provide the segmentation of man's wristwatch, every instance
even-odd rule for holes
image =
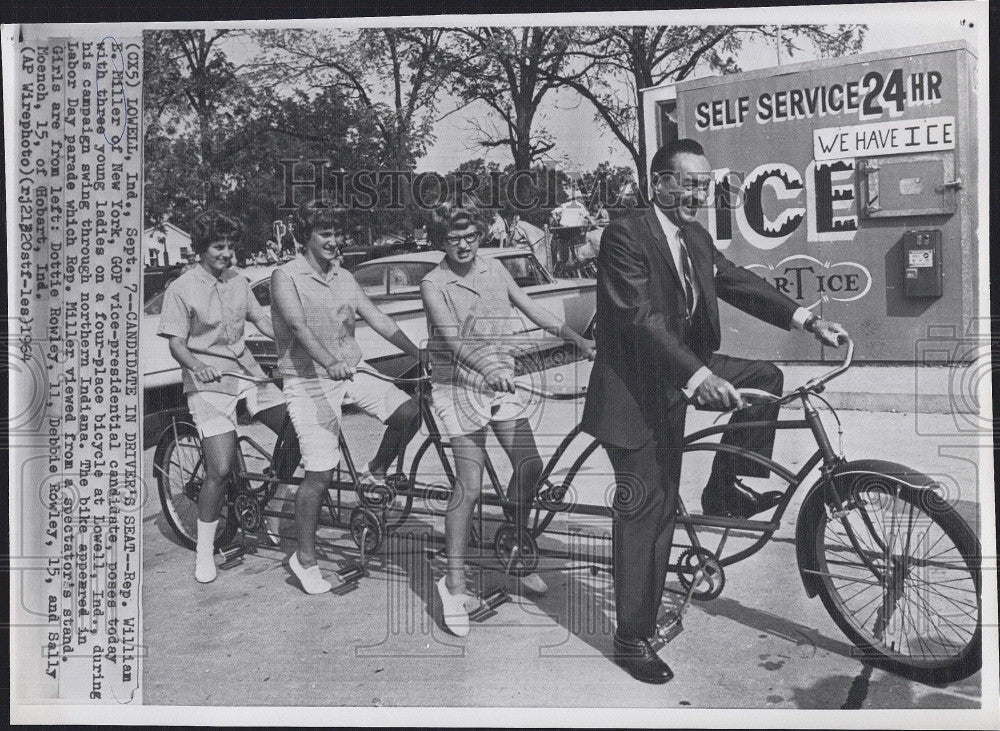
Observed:
[[[803,329],[810,333],[815,334],[815,327],[816,323],[820,320],[819,316],[812,314],[805,321],[803,324]]]

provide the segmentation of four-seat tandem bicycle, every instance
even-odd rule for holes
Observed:
[[[795,528],[795,551],[801,579],[809,597],[818,596],[836,624],[870,662],[924,682],[948,683],[970,676],[981,668],[981,553],[977,535],[944,497],[940,483],[907,466],[878,459],[847,460],[834,449],[814,400],[822,401],[840,424],[836,412],[821,395],[827,383],[850,368],[854,347],[848,339],[845,359],[838,367],[781,396],[743,389],[744,407],[752,410],[762,403],[800,403],[803,418],[754,421],[706,427],[686,436],[684,452],[734,453],[760,463],[787,486],[770,519],[743,519],[690,513],[679,498],[677,519],[688,541],[671,566],[683,589],[683,602],[663,615],[657,635],[667,643],[681,631],[683,615],[692,599],[706,601],[719,597],[725,586],[726,568],[758,552],[772,539],[796,491],[818,467],[820,475],[801,502]],[[443,515],[455,480],[447,441],[438,430],[429,403],[427,377],[388,380],[417,386],[427,436],[415,453],[408,469],[389,476],[384,485],[362,485],[342,433],[340,438],[342,461],[325,502],[334,524],[340,524],[341,493],[357,495],[346,526],[360,551],[360,562],[338,574],[346,586],[367,574],[367,562],[390,531],[399,531],[412,513]],[[579,452],[571,447],[582,437],[579,426],[566,435],[544,467],[527,529],[506,522],[504,509],[492,541],[497,568],[513,576],[540,570],[538,558],[579,560],[571,551],[539,549],[538,540],[546,532],[557,532],[553,520],[560,514],[581,514],[610,520],[612,508],[578,502],[575,481],[585,475],[598,445],[593,439]],[[289,423],[271,453],[246,435],[238,440],[269,465],[262,471],[248,471],[240,450],[227,493],[227,505],[219,522],[216,544],[230,564],[238,561],[262,525],[279,484],[297,484],[298,449]],[[166,519],[185,547],[193,548],[198,495],[204,471],[197,432],[189,419],[175,418],[158,439],[153,466]],[[796,471],[761,455],[712,439],[726,432],[771,424],[779,430],[809,429],[817,448]],[[506,508],[504,488],[488,455],[485,468],[492,490],[483,490],[475,542],[483,544],[483,505]],[[502,588],[485,593],[473,619],[485,618],[509,598]],[[545,398],[574,399],[584,394],[551,392],[525,385],[525,389]],[[609,571],[608,563],[588,555],[580,568]],[[751,536],[751,545],[732,549],[735,537]],[[708,546],[708,536],[719,537],[715,547]]]

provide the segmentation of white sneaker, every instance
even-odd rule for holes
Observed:
[[[440,579],[436,585],[442,602],[444,623],[449,630],[457,636],[462,637],[468,635],[470,629],[467,605],[469,597],[466,593],[452,594],[446,585],[446,576]]]
[[[196,553],[195,578],[200,583],[209,583],[215,580],[217,576],[217,570],[214,559],[214,554],[198,551]]]
[[[370,468],[368,468],[361,472],[358,477],[360,484],[373,486],[386,484],[386,476],[379,477],[375,477]]]
[[[292,571],[298,579],[305,592],[312,595],[325,593],[332,590],[332,584],[323,578],[318,564],[307,568],[302,566],[297,556],[297,550],[289,557],[289,565]]]
[[[536,573],[532,573],[520,578],[520,582],[523,587],[529,591],[536,594],[544,594],[548,591],[548,586],[540,576]]]

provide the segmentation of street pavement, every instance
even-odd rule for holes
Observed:
[[[515,598],[463,639],[442,630],[434,582],[443,570],[442,558],[428,559],[428,549],[440,548],[443,517],[415,515],[386,542],[353,592],[305,595],[286,567],[295,532],[290,520],[281,520],[282,547],[263,548],[207,586],[193,580],[193,553],[177,543],[160,511],[148,450],[143,466],[149,491],[144,510],[144,626],[143,703],[164,705],[633,707],[676,709],[887,709],[978,708],[982,674],[942,687],[932,687],[864,664],[818,600],[807,598],[797,570],[794,541],[795,517],[807,490],[798,490],[773,541],[755,555],[725,570],[725,591],[715,600],[693,602],[684,619],[685,630],[661,652],[677,676],[666,686],[648,686],[633,680],[610,661],[614,623],[613,587],[608,573],[567,569],[610,558],[610,519],[561,514],[552,527],[567,533],[543,536],[542,548],[575,550],[578,560],[542,558],[541,569],[550,589],[544,597],[522,596],[517,584],[493,569],[475,573],[481,592],[507,585]],[[940,479],[964,517],[978,527],[976,462],[981,450],[950,414],[909,414],[842,410],[842,451],[849,458],[873,457],[909,464]],[[582,402],[546,401],[534,417],[539,446],[544,460],[578,420]],[[324,573],[336,584],[335,571],[356,562],[358,551],[342,526],[322,528]],[[606,506],[612,483],[607,460],[599,450],[578,482],[577,502]],[[363,414],[346,413],[343,423],[356,462],[371,458],[383,427]],[[816,447],[808,430],[779,431],[774,457],[796,470]],[[701,457],[686,460],[681,497],[695,511],[709,462]],[[574,390],[573,370],[548,372],[545,388]],[[503,482],[511,475],[506,460],[491,438],[491,455]],[[487,509],[483,531],[491,554],[497,512]],[[690,411],[689,430],[709,425],[717,414]],[[667,607],[678,603],[679,581],[671,575],[664,600]],[[563,469],[587,442],[581,436],[561,463]],[[267,430],[251,425],[252,436],[269,444]],[[825,418],[835,447],[840,447],[833,418]],[[713,547],[721,534],[705,532],[702,538]],[[730,546],[747,545],[746,539],[730,537]]]

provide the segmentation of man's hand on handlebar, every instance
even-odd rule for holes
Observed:
[[[594,361],[596,357],[596,344],[594,340],[581,339],[577,346],[580,351],[586,356],[589,361]]]
[[[743,407],[743,401],[737,389],[728,381],[713,374],[706,377],[699,385],[693,395],[693,402],[705,408],[724,411]]]
[[[812,331],[817,339],[826,345],[836,347],[847,342],[848,334],[846,330],[838,323],[827,321],[819,318],[813,326]]]

